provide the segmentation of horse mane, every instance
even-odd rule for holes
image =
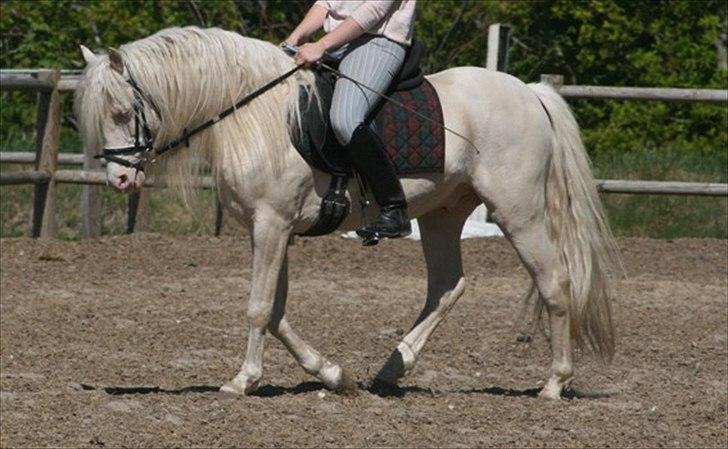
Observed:
[[[293,61],[273,44],[217,28],[175,27],[166,29],[146,38],[123,45],[119,50],[124,62],[140,88],[158,107],[160,126],[155,138],[155,146],[161,146],[215,116],[255,89],[294,67]],[[210,164],[216,179],[222,171],[239,168],[253,169],[256,177],[278,176],[282,168],[285,153],[291,144],[292,130],[300,128],[299,89],[305,88],[316,94],[313,76],[309,71],[299,71],[226,118],[190,139],[189,148],[181,147],[162,156],[150,167],[155,175],[162,175],[168,184],[178,187],[186,201],[192,191],[191,181]],[[101,122],[112,98],[130,104],[132,92],[122,76],[110,68],[108,57],[104,56],[86,68],[76,93],[76,110],[85,144],[98,153],[103,143]]]

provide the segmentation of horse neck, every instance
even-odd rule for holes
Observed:
[[[161,124],[157,141],[166,142],[178,138],[186,130],[198,126],[231,107],[240,99],[290,68],[290,61],[271,44],[220,30],[185,29],[175,35],[179,48],[165,53],[163,57],[129,57],[130,68],[138,80],[159,108]],[[268,107],[285,108],[290,105],[283,99],[267,97]],[[245,115],[250,108],[245,107],[234,115]]]
[[[179,138],[186,129],[192,129],[223,112],[245,96],[293,67],[291,60],[271,44],[237,36],[222,35],[227,45],[224,52],[196,52],[204,56],[193,58],[188,55],[157,62],[156,73],[147,73],[140,67],[139,83],[159,107],[161,120],[160,130],[155,139],[161,145]],[[189,149],[168,152],[166,168],[176,173],[173,177],[182,180],[197,171],[194,157],[201,156],[213,165],[215,174],[240,179],[242,172],[252,174],[257,178],[277,179],[283,170],[290,147],[289,111],[296,109],[298,95],[298,77],[290,77],[232,114],[194,137]],[[134,74],[138,68],[130,67]]]

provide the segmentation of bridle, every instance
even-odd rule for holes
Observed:
[[[190,130],[184,129],[181,136],[156,149],[153,136],[146,117],[144,103],[148,103],[161,120],[160,111],[152,99],[142,91],[132,75],[129,67],[125,65],[128,76],[127,82],[134,91],[134,102],[132,106],[134,114],[135,126],[134,145],[120,148],[103,148],[101,154],[93,156],[97,159],[104,159],[140,171],[144,171],[144,165],[148,158],[147,154],[152,153],[156,157],[185,143],[189,148],[189,138],[220,121],[295,73],[304,66],[297,66],[274,79],[242,98],[232,106],[198,126]],[[136,160],[130,161],[120,156],[134,156]]]
[[[144,171],[144,163],[146,158],[140,155],[153,151],[154,143],[151,130],[145,114],[144,101],[148,103],[159,117],[159,110],[155,103],[147,96],[143,93],[134,79],[127,66],[126,70],[129,76],[126,82],[132,87],[134,94],[134,101],[132,105],[135,124],[134,145],[120,148],[102,148],[102,154],[93,156],[96,159],[104,159],[130,168],[134,168],[139,171]],[[121,157],[119,157],[129,155],[136,157],[136,161],[130,161]]]

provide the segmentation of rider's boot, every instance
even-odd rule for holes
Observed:
[[[356,170],[366,181],[373,194],[375,200],[380,207],[380,215],[371,223],[358,230],[357,234],[364,239],[364,246],[374,245],[382,238],[395,238],[407,236],[411,233],[411,226],[407,211],[406,199],[392,163],[385,153],[384,145],[376,134],[366,124],[360,124],[355,130],[349,143],[345,148]]]

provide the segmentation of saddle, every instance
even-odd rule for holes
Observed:
[[[385,94],[405,108],[391,101],[380,101],[364,121],[373,128],[385,145],[387,155],[392,161],[398,174],[442,173],[444,168],[444,129],[436,123],[443,123],[442,110],[436,91],[423,75],[420,66],[423,48],[419,41],[413,41],[407,52],[402,68]],[[353,174],[352,166],[344,150],[338,142],[329,123],[329,112],[337,74],[319,67],[315,71],[319,102],[311,101],[305,89],[301,89],[300,107],[302,130],[291,134],[299,137],[294,143],[297,150],[308,164],[315,168],[332,175],[329,192],[323,200],[318,219],[309,230],[300,235],[310,236],[327,234],[334,231],[348,214],[350,206],[345,190],[349,179]],[[410,110],[414,110],[433,121],[421,118]]]

